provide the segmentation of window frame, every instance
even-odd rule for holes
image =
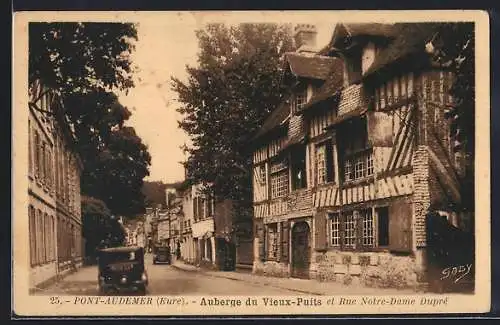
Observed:
[[[343,160],[343,182],[345,183],[361,181],[373,177],[375,172],[374,163],[373,153],[373,149],[370,147],[345,156]]]
[[[291,187],[291,191],[299,190],[307,188],[308,185],[307,180],[307,150],[306,146],[301,146],[301,147],[293,149],[290,154],[290,164],[291,178],[289,187]],[[301,177],[299,182],[298,173],[301,172]]]
[[[335,183],[335,163],[333,149],[333,145],[334,143],[332,138],[328,138],[318,142],[314,144],[314,169],[315,173],[314,182],[315,186],[321,186],[329,184]],[[323,175],[325,179],[320,182],[319,163],[320,164],[318,153],[321,148],[324,153],[322,159],[324,163],[324,171]]]
[[[284,197],[290,193],[290,179],[289,175],[290,167],[287,160],[283,159],[281,160],[272,162],[270,168],[270,185],[271,199],[276,199]],[[280,180],[283,180],[280,185]]]
[[[261,186],[266,186],[267,182],[267,174],[265,162],[257,166],[259,175],[258,179],[260,187]]]
[[[333,250],[344,251],[377,251],[388,248],[385,246],[378,245],[378,215],[374,212],[372,207],[360,209],[353,209],[342,211],[332,212],[328,212],[327,232],[328,244],[328,248]],[[366,225],[370,225],[370,230],[365,229]]]
[[[292,109],[292,113],[295,113],[299,111],[307,104],[308,100],[307,91],[307,87],[306,87],[296,90],[292,96],[292,106],[291,104]]]

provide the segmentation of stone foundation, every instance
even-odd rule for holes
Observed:
[[[263,262],[259,260],[258,262],[254,262],[253,267],[253,273],[259,275],[263,275],[277,277],[289,277],[290,275],[288,265],[287,263],[281,263],[273,261],[267,261]]]
[[[330,251],[323,253],[316,253],[315,261],[313,261],[315,272],[311,272],[311,277],[321,281],[328,281],[339,282],[346,285],[363,285],[369,287],[394,288],[412,288],[417,289],[421,284],[418,282],[420,270],[414,257],[410,256],[399,256],[388,253],[360,252],[336,252]]]

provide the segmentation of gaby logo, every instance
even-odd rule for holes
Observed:
[[[442,275],[441,280],[448,279],[454,279],[452,282],[457,283],[471,272],[472,264],[464,264],[466,265],[451,266],[446,268],[441,271]]]

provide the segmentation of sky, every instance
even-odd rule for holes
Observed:
[[[242,16],[230,13],[222,15],[212,16],[202,13],[178,13],[174,14],[148,16],[137,20],[138,39],[135,50],[132,54],[131,58],[138,71],[134,75],[135,87],[126,94],[119,95],[120,102],[132,110],[132,116],[126,125],[133,126],[140,137],[147,146],[152,157],[152,163],[150,169],[150,176],[145,180],[171,183],[184,179],[184,170],[180,162],[186,159],[183,152],[180,148],[183,144],[189,144],[189,138],[178,126],[177,121],[181,119],[181,115],[175,111],[179,105],[176,101],[176,93],[171,90],[170,82],[171,76],[185,81],[187,76],[185,69],[186,65],[196,65],[197,61],[198,46],[195,31],[203,27],[207,23],[216,21],[231,24],[242,22]],[[293,22],[315,24],[318,30],[317,39],[317,45],[321,47],[327,44],[331,37],[333,31],[334,23],[329,20],[320,22],[313,20],[311,15],[294,17],[254,17],[247,12],[244,22]]]

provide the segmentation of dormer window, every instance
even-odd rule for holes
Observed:
[[[362,57],[362,64],[361,62],[362,68],[362,73],[364,74],[370,67],[373,63],[375,59],[377,52],[377,48],[374,43],[371,42],[367,44],[363,50]]]
[[[307,103],[307,91],[308,90],[304,89],[300,91],[299,91],[295,94],[294,95],[292,101],[292,113],[295,113],[301,110],[303,106]]]

